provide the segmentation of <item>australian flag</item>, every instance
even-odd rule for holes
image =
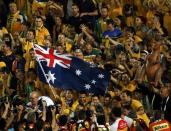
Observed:
[[[39,61],[38,68],[38,75],[40,79],[40,80],[53,86],[53,87],[57,87],[63,89],[72,89],[78,91],[85,91],[89,93],[98,94],[103,94],[106,92],[109,82],[110,77],[109,72],[108,72],[103,69],[99,68],[92,64],[86,62],[80,59],[67,54],[60,54],[55,50],[51,48],[43,47],[35,44],[34,47],[35,52],[38,63]]]

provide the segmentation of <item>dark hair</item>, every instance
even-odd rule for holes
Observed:
[[[114,107],[113,109],[112,107],[111,115],[114,115],[116,117],[121,117],[122,113],[122,112],[120,107]]]
[[[159,21],[161,25],[162,28],[164,25],[163,14],[159,13],[156,13],[155,16],[158,17]]]
[[[99,95],[95,94],[93,94],[92,98],[95,97],[97,97],[99,99],[100,98]]]
[[[106,123],[105,115],[97,115],[97,121],[98,125],[105,125]]]
[[[104,97],[109,97],[111,100],[111,95],[108,93],[106,93]]]
[[[122,29],[126,26],[126,22],[124,16],[120,15],[119,15],[115,18],[118,18],[121,22],[120,26]]]
[[[83,94],[87,95],[87,92],[83,91],[81,91],[80,90],[79,95],[82,94]]]
[[[38,15],[37,17],[36,15],[36,19],[42,19],[40,20],[44,21],[43,17]]]
[[[15,46],[14,49],[14,54],[18,56],[22,57],[24,53],[22,47],[23,46]]]
[[[120,96],[115,96],[115,98],[114,96],[112,100],[114,100],[121,101],[121,100]]]
[[[104,114],[104,110],[102,106],[103,105],[96,105],[95,107],[97,114]]]
[[[59,125],[61,126],[65,126],[67,124],[68,118],[66,115],[63,115],[59,116]]]
[[[6,67],[2,67],[1,69],[0,67],[0,72],[6,73],[9,74],[10,72],[8,68]]]
[[[144,16],[138,16],[136,17],[140,18],[143,24],[146,24],[147,20]]]
[[[77,8],[79,8],[78,4],[74,3],[73,2],[72,6],[77,6]]]
[[[11,49],[12,45],[12,40],[10,34],[4,34],[3,37],[4,44],[8,47],[10,47]],[[5,40],[5,38],[8,38],[10,40]]]
[[[103,9],[107,9],[107,12],[109,10],[107,6],[106,5],[102,5],[101,10]]]
[[[89,109],[87,110],[86,111],[86,118],[88,119],[93,116],[93,111]]]
[[[12,40],[10,34],[6,33],[8,34],[4,34],[3,36],[3,40],[4,42],[5,38],[8,38],[11,43]]]
[[[111,19],[108,19],[106,22],[108,26],[110,24],[114,25],[114,21]]]
[[[123,8],[123,14],[127,16],[132,16],[137,10],[137,6],[129,4],[125,4]],[[127,12],[131,11],[130,12],[130,13]]]
[[[35,38],[36,33],[34,29],[28,29],[27,33],[28,32],[32,32]]]
[[[135,34],[135,30],[134,27],[130,26],[127,26],[125,30],[127,32],[129,32]]]
[[[123,105],[122,108],[124,109],[131,110],[132,109],[130,105]]]

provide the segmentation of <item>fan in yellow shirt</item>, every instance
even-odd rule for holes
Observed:
[[[136,111],[137,117],[143,119],[147,126],[149,127],[149,123],[150,121],[144,110],[143,106],[140,101],[136,100],[132,98],[132,93],[129,91],[123,91],[121,95],[121,100],[123,105],[130,105],[133,110]]]
[[[62,45],[64,47],[66,51],[66,52],[70,53],[72,48],[72,41],[66,37],[65,36],[64,34],[60,33],[58,36],[58,44]]]
[[[43,22],[43,18],[38,16],[37,16],[35,20],[35,34],[36,32],[35,38],[39,45],[43,45],[43,43],[46,37],[50,35],[49,31],[44,27]]]
[[[20,38],[19,36],[19,41],[20,41],[22,45],[23,51],[25,54],[24,55],[25,61],[26,59],[25,71],[27,72],[30,67],[29,68],[29,64],[31,60],[30,52],[29,52],[31,48],[32,50],[35,39],[35,31],[32,29],[30,29],[27,31],[26,38]]]

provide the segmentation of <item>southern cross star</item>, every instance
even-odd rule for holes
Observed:
[[[86,85],[84,87],[88,90],[92,87],[88,84],[84,84]]]
[[[92,84],[96,84],[96,81],[94,80],[91,81]]]
[[[99,74],[98,77],[98,78],[103,79],[104,77],[104,75],[103,74]]]
[[[48,82],[48,84],[51,80],[53,84],[56,78],[54,77],[55,73],[53,75],[50,70],[47,75],[46,73],[47,80]]]
[[[79,69],[75,71],[76,75],[79,76],[82,74],[82,70],[81,72]]]

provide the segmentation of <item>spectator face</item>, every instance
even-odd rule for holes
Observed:
[[[51,47],[52,44],[51,43],[49,39],[45,39],[43,42],[46,47]]]
[[[40,18],[36,18],[35,21],[35,25],[38,29],[39,28],[43,26],[43,20]]]
[[[69,90],[67,90],[66,93],[66,99],[68,100],[72,100],[73,99],[73,95],[71,91]]]
[[[113,107],[121,107],[121,101],[115,100],[117,99],[113,99],[112,104],[113,105],[115,106]]]
[[[32,59],[35,59],[35,55],[34,50],[30,50],[30,52],[29,52]]]
[[[98,105],[99,103],[99,98],[96,96],[95,96],[92,98],[92,102],[94,105]]]
[[[37,93],[33,92],[35,93],[31,93],[30,100],[33,106],[37,106],[38,102],[38,97]]]
[[[109,97],[105,97],[104,100],[104,105],[109,105],[110,103],[110,98]]]
[[[130,31],[125,31],[125,36],[129,38],[132,37],[133,37],[133,33],[129,32]]]
[[[167,86],[161,88],[160,91],[160,96],[163,98],[167,97],[169,94],[169,87],[170,89],[169,85],[165,85]]]
[[[17,79],[22,80],[24,79],[24,73],[22,71],[16,70],[16,75]]]
[[[132,99],[125,93],[122,93],[120,97],[121,97],[121,101],[124,103],[128,102]]]
[[[79,100],[80,104],[86,104],[87,102],[86,96],[87,98],[86,94],[80,94],[79,96]]]
[[[56,25],[61,26],[62,22],[61,18],[59,17],[55,17],[55,21]]]
[[[113,31],[114,28],[112,24],[110,22],[107,26],[107,29],[111,31]]]
[[[72,7],[72,12],[73,16],[76,16],[79,12],[79,8],[75,5],[73,6]]]
[[[9,6],[9,7],[11,14],[15,14],[17,11],[17,5],[15,3],[11,3]]]
[[[82,52],[75,52],[75,56],[81,59],[85,58],[84,57]]]
[[[92,54],[91,53],[93,49],[91,45],[89,44],[87,44],[86,47],[86,51],[88,54]]]
[[[114,89],[115,96],[119,96],[121,93],[121,91],[119,89],[115,88]]]
[[[5,53],[10,49],[4,42],[1,47],[1,51],[4,53]]]
[[[57,51],[61,54],[63,54],[65,50],[64,47],[63,47],[60,45],[59,44],[56,48]]]
[[[121,20],[119,18],[115,18],[114,21],[118,27],[119,26],[121,25]]]
[[[125,108],[123,108],[123,114],[127,116],[129,114],[129,110]]]
[[[65,43],[65,36],[63,34],[59,34],[58,37],[58,43],[63,44]]]
[[[26,35],[26,39],[29,41],[33,40],[34,39],[34,35],[33,32],[29,31],[28,31]]]
[[[135,22],[136,26],[140,26],[142,23],[141,19],[138,17],[135,19]]]
[[[108,12],[107,8],[102,8],[101,13],[102,18],[106,18],[108,16]]]

